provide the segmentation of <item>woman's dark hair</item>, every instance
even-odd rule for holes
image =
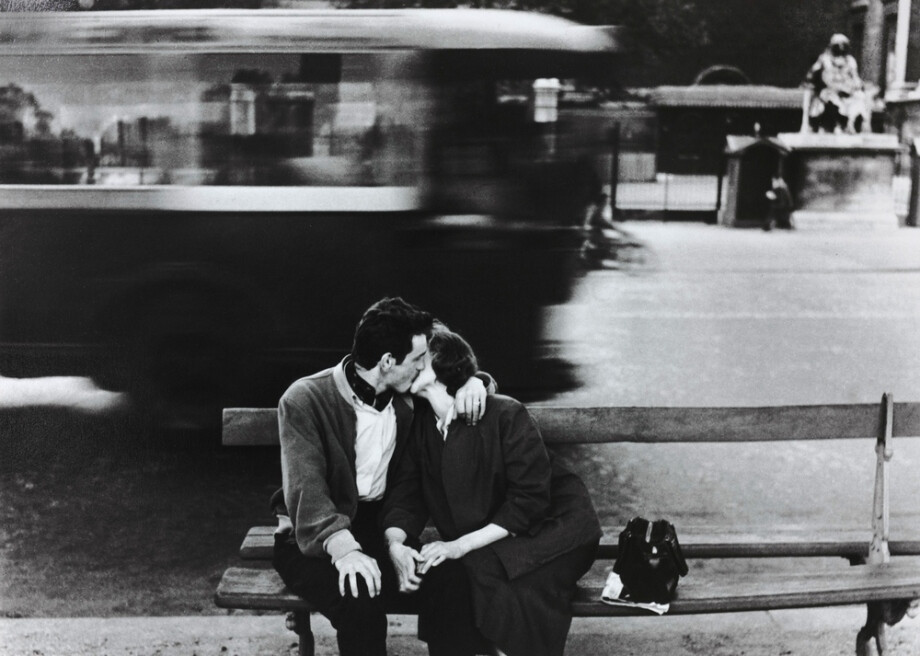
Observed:
[[[429,351],[431,358],[432,368],[438,381],[445,385],[449,394],[454,395],[460,387],[466,383],[478,370],[478,364],[475,354],[470,346],[460,335],[449,330],[441,324],[437,324],[429,339]]]
[[[433,319],[431,315],[398,297],[388,297],[380,300],[365,311],[356,328],[352,350],[352,356],[356,363],[367,370],[373,368],[385,353],[391,353],[400,364],[412,349],[412,338],[416,335],[427,335],[431,332]]]

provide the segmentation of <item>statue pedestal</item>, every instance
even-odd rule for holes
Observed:
[[[851,228],[897,228],[899,224],[894,208],[893,183],[897,155],[902,149],[895,135],[880,134],[837,135],[833,134],[786,133],[778,135],[778,139],[790,150],[786,175],[795,198],[795,208],[792,214],[792,221],[796,229]]]

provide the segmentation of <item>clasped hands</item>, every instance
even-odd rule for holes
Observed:
[[[422,576],[432,568],[442,563],[446,560],[455,560],[463,557],[466,553],[459,541],[435,541],[422,546],[420,551],[412,548],[400,542],[392,542],[389,547],[389,553],[399,580],[399,591],[403,593],[416,592],[419,588],[422,580]]]
[[[457,541],[446,542],[438,541],[426,544],[419,551],[399,542],[390,542],[389,554],[397,574],[400,592],[407,593],[414,592],[419,589],[423,575],[432,567],[436,566],[447,560],[460,558],[467,553]],[[381,591],[381,573],[376,560],[356,549],[334,562],[339,574],[339,590],[341,595],[345,596],[347,584],[354,598],[359,597],[358,577],[364,578],[370,598],[376,597]]]

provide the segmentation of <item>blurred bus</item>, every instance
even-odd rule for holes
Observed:
[[[334,363],[349,349],[355,322],[363,309],[382,295],[399,295],[426,308],[469,339],[504,389],[526,395],[546,384],[541,367],[541,308],[565,301],[576,273],[577,229],[589,189],[590,151],[568,149],[546,124],[535,123],[527,95],[535,78],[609,75],[617,44],[612,32],[535,14],[481,10],[331,11],[256,10],[0,14],[0,375],[90,374],[106,387],[129,390],[148,410],[178,424],[216,418],[222,404],[272,404],[294,378]]]

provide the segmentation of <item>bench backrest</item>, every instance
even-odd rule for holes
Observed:
[[[758,441],[875,438],[876,466],[872,511],[872,536],[868,556],[869,563],[883,563],[889,560],[890,488],[889,463],[892,453],[892,437],[920,437],[920,403],[894,403],[890,394],[883,394],[880,404],[855,404],[758,407],[567,407],[531,406],[530,410],[548,444],[608,443],[617,442],[754,442]],[[228,445],[277,445],[279,441],[277,409],[226,408],[223,415],[223,444]]]
[[[881,404],[852,404],[760,407],[563,407],[534,405],[527,407],[540,427],[545,441],[550,444],[633,442],[735,442],[867,438],[883,438],[885,433],[893,437],[920,436],[920,403],[892,403],[886,394]],[[278,445],[278,424],[276,408],[225,408],[223,414],[223,444],[229,446]]]

